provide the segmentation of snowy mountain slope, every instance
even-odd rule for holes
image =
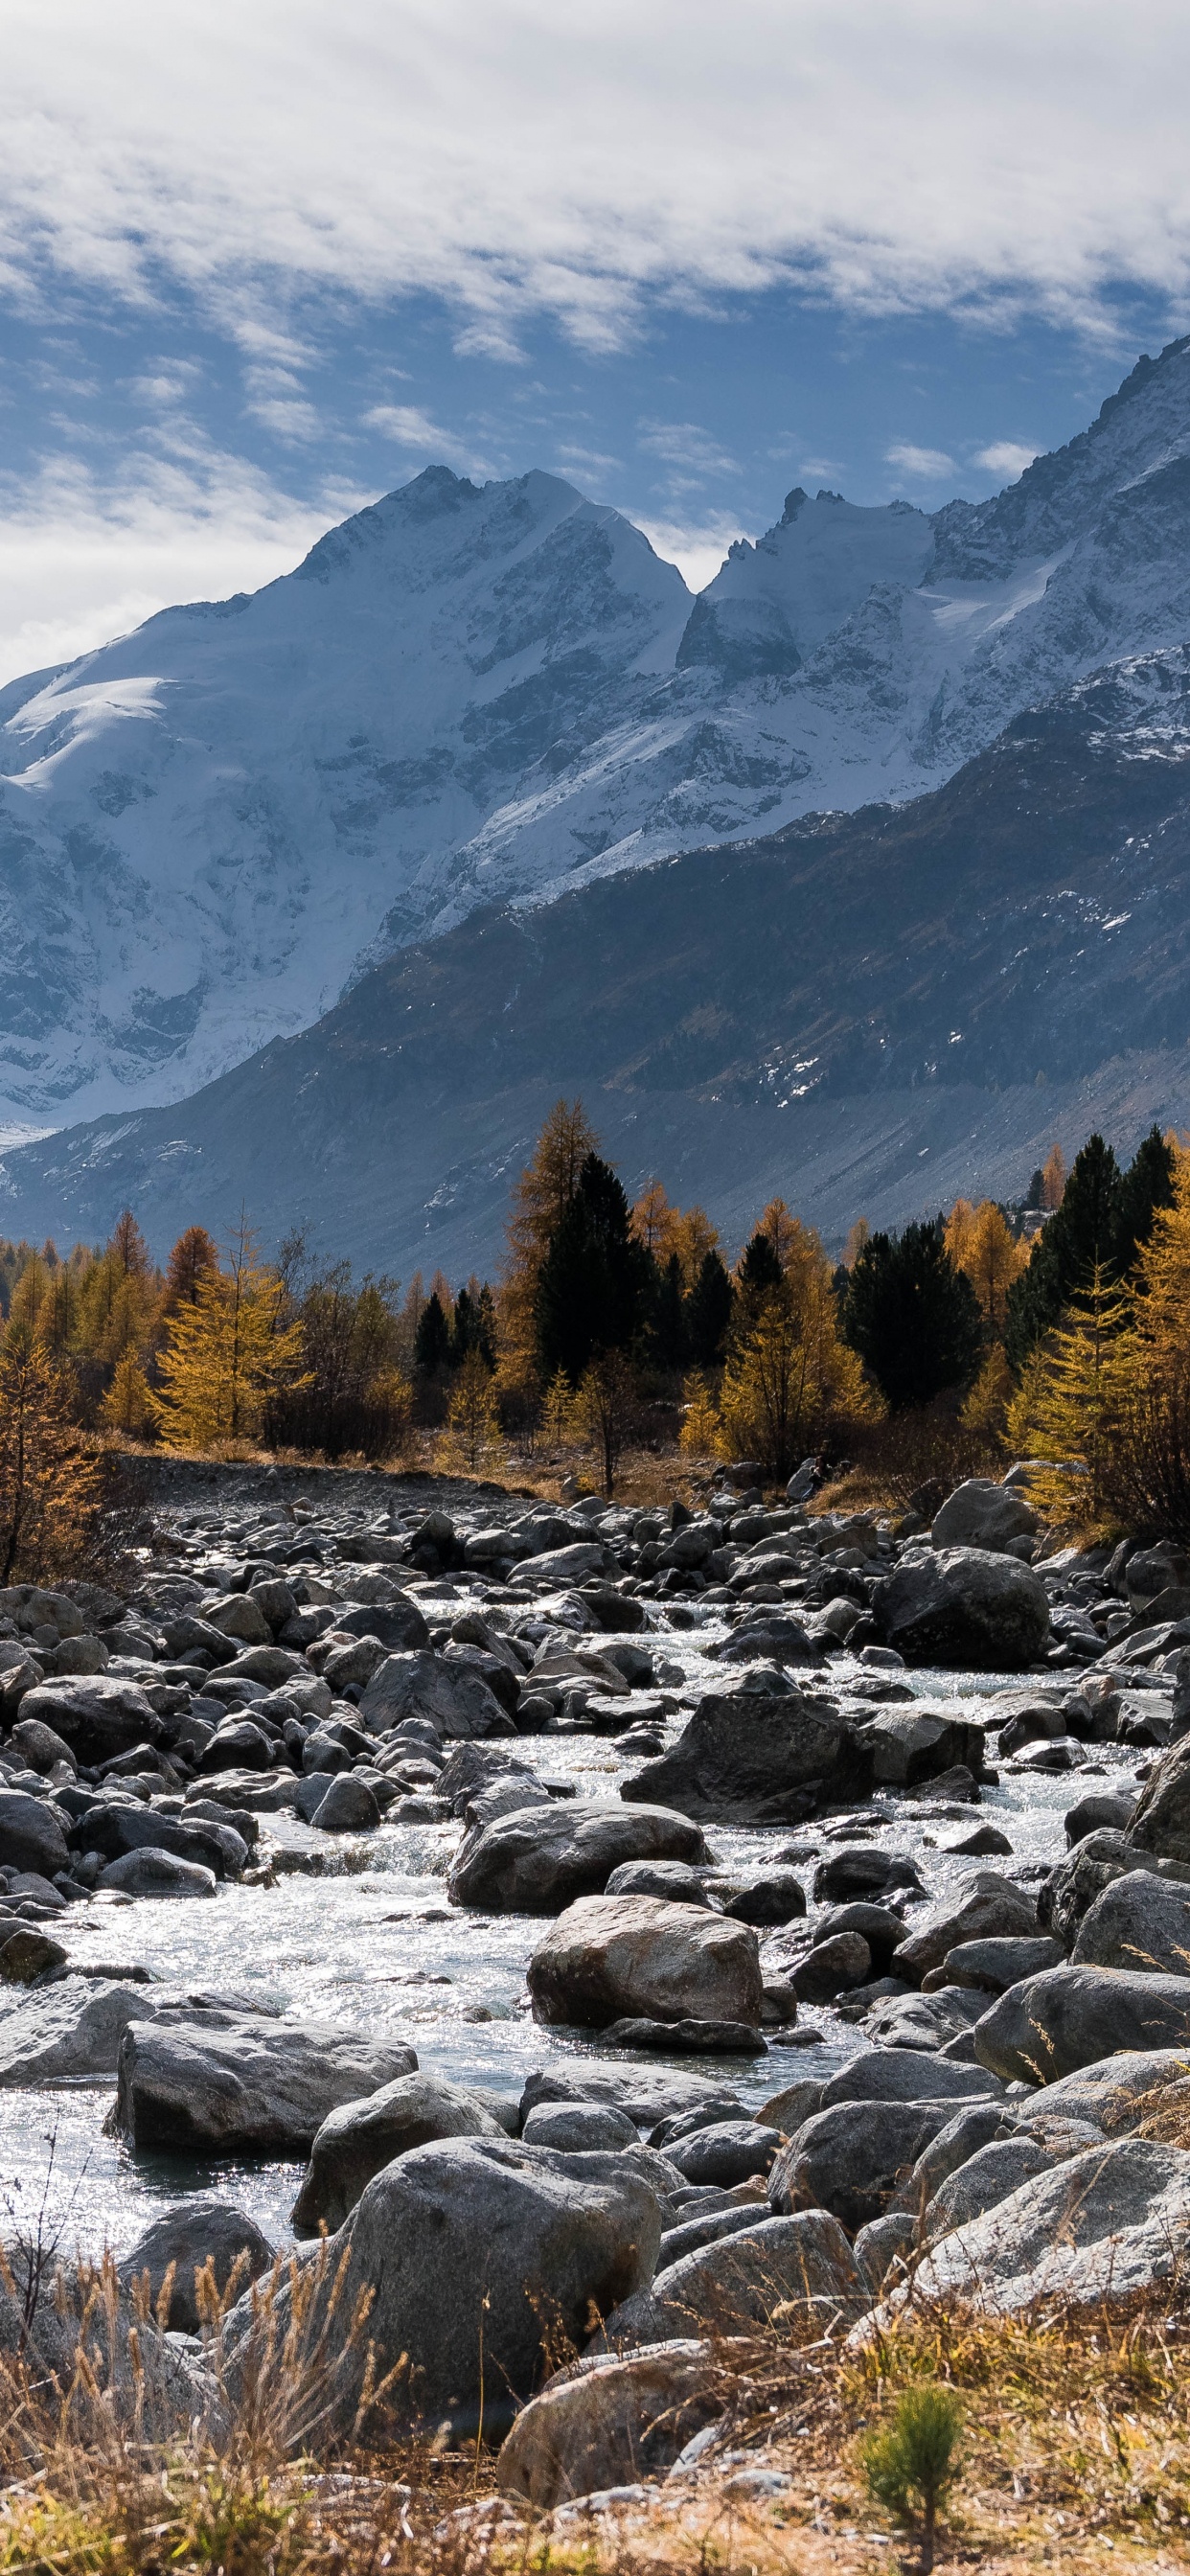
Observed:
[[[2,1156],[0,1229],[37,1238],[100,1240],[131,1203],[160,1253],[196,1219],[223,1236],[244,1201],[271,1245],[300,1222],[318,1251],[403,1274],[442,1264],[454,1278],[498,1261],[510,1182],[558,1093],[580,1094],[630,1188],[657,1171],[681,1200],[702,1199],[733,1245],[776,1192],[839,1244],[856,1214],[896,1223],[967,1193],[1016,1195],[1057,1138],[1070,1155],[1097,1123],[1130,1152],[1148,1125],[1190,1122],[1190,647],[1109,668],[1023,716],[943,786],[909,804],[800,820],[777,834],[622,873],[535,908],[495,906],[375,967],[317,1026],[273,1044],[181,1105],[104,1118]]]
[[[327,535],[295,573],[253,597],[174,610],[60,673],[32,675],[0,694],[0,1122],[48,1123],[185,1095],[271,1037],[309,1024],[369,965],[406,942],[444,933],[478,904],[534,902],[656,857],[778,828],[804,814],[919,796],[978,754],[1017,715],[1114,661],[1171,649],[1190,636],[1190,340],[1139,366],[1089,430],[988,504],[861,510],[831,494],[791,494],[781,521],[755,546],[738,546],[699,601],[627,521],[544,473],[479,489],[438,467]]]

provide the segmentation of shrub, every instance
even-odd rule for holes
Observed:
[[[928,2576],[934,2561],[937,2508],[956,2475],[955,2455],[962,2419],[958,2399],[950,2389],[933,2384],[908,2387],[898,2400],[889,2429],[870,2433],[861,2447],[861,2462],[869,2490],[876,2501],[906,2523],[920,2518],[920,2565],[924,2576]]]

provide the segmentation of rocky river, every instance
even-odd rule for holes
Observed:
[[[1051,2193],[1099,2152],[1128,2159],[1096,2231],[1073,2226],[1068,2288],[1089,2291],[1106,2256],[1140,2280],[1190,2233],[1190,2154],[1139,2135],[1154,2086],[1179,2084],[1190,2021],[1190,1564],[1174,1547],[1047,1551],[1020,1477],[963,1487],[926,1519],[811,1513],[806,1472],[777,1505],[724,1480],[701,1512],[570,1505],[436,1479],[160,1463],[154,1539],[118,1592],[95,1584],[0,1592],[0,2179],[10,2245],[40,2230],[65,2261],[109,2247],[124,2264],[243,2245],[254,2267],[326,2224],[367,2270],[368,2228],[411,2233],[384,2193],[536,2190],[540,2203],[509,2222],[512,2263],[540,2259],[545,2289],[605,2317],[614,2350],[667,2348],[727,2294],[756,2302],[739,2266],[755,2244],[772,2285],[855,2313],[892,2297],[911,2238],[950,2291],[988,2276],[987,2228],[1021,2204],[1014,2280],[1056,2242]],[[441,2372],[423,2355],[424,2403],[468,2421],[466,2301]],[[515,2398],[530,2396],[541,2353],[510,2325],[505,2373]],[[551,2192],[569,2209],[565,2285],[550,2272]],[[550,2475],[529,2463],[511,2481],[549,2501]]]

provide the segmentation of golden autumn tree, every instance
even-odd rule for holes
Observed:
[[[493,1374],[479,1348],[468,1350],[455,1378],[449,1402],[447,1435],[439,1445],[437,1464],[442,1471],[462,1470],[474,1476],[502,1464],[504,1455]]]
[[[1015,1239],[1006,1220],[996,1203],[988,1198],[975,1207],[962,1198],[955,1203],[945,1228],[945,1245],[953,1265],[967,1276],[976,1292],[989,1336],[1000,1339],[1004,1326],[1009,1288],[1028,1263],[1030,1246]]]
[[[1030,1498],[1044,1514],[1086,1528],[1098,1527],[1104,1519],[1114,1452],[1126,1423],[1134,1372],[1129,1300],[1097,1264],[1089,1288],[1072,1300],[1061,1322],[1029,1361],[1008,1412],[1008,1437],[1017,1455],[1042,1462],[1030,1478]]]
[[[229,1246],[226,1267],[202,1272],[191,1301],[178,1306],[170,1318],[158,1365],[162,1389],[153,1397],[153,1413],[167,1448],[200,1449],[258,1438],[270,1394],[306,1383],[301,1325],[288,1319],[284,1285],[275,1272],[260,1263],[253,1235],[242,1218]]]
[[[722,1455],[755,1457],[772,1479],[781,1481],[819,1443],[830,1425],[871,1418],[874,1408],[857,1355],[842,1341],[831,1269],[818,1236],[778,1201],[770,1203],[758,1229],[771,1243],[781,1265],[780,1280],[750,1302],[725,1368],[721,1393],[719,1445]]]
[[[72,1418],[73,1385],[43,1344],[21,1321],[9,1324],[0,1353],[0,1584],[21,1580],[43,1582],[77,1573],[100,1516],[102,1495],[100,1467],[94,1447]]]
[[[537,1383],[536,1301],[539,1276],[551,1241],[574,1198],[583,1162],[599,1141],[580,1101],[558,1100],[544,1122],[532,1158],[513,1188],[504,1277],[497,1297],[498,1378],[500,1394],[515,1404],[523,1404]]]

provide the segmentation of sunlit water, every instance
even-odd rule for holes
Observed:
[[[525,1967],[543,1928],[541,1918],[474,1914],[447,1906],[444,1881],[463,1829],[455,1823],[391,1825],[334,1857],[334,1875],[286,1875],[272,1889],[221,1887],[214,1900],[79,1905],[67,1916],[62,1937],[78,1960],[143,1964],[172,1984],[243,1993],[293,2015],[330,2019],[413,2047],[423,2068],[517,2097],[529,2072],[552,2063],[574,2067],[600,2044],[535,2026],[526,2006]],[[36,2223],[39,2211],[65,2251],[126,2250],[149,2220],[190,2188],[215,2189],[247,2208],[276,2243],[285,2243],[301,2166],[137,2155],[102,2129],[114,2092],[109,2080],[98,2087],[0,2093],[0,2236]],[[1060,1775],[1006,1772],[969,1818],[999,1824],[1013,1843],[1013,1860],[997,1864],[941,1852],[937,1841],[957,1823],[924,1817],[918,1803],[887,1797],[868,1809],[880,1846],[913,1858],[933,1895],[959,1885],[976,1868],[1050,1862],[1064,1850],[1063,1817],[1076,1798],[1096,1787],[1130,1784],[1144,1756],[1129,1748],[1090,1745],[1078,1770]],[[622,2059],[626,2071],[663,2066],[720,2080],[753,2108],[797,2075],[821,2073],[865,2044],[858,2029],[817,2008],[803,2017],[823,2033],[819,2046],[773,2046],[765,2058]],[[635,1766],[606,1738],[551,1736],[518,1742],[517,1752],[551,1777],[573,1777],[582,1795],[617,1798],[620,1780]],[[713,1858],[732,1872],[756,1869],[792,1840],[807,1848],[821,1841],[820,1827],[707,1831]],[[973,1717],[984,1715],[990,1692],[1020,1685],[1020,1676],[929,1673],[912,1677],[917,1695],[958,1704]],[[725,1631],[710,1622],[701,1631],[665,1634],[665,1658],[683,1664],[695,1695],[723,1679],[723,1667],[705,1662],[705,1648]],[[832,1662],[829,1680],[841,1684],[856,1669],[845,1656]],[[814,1860],[799,1865],[808,1893]],[[476,2022],[465,2016],[480,2006],[493,2018]]]

